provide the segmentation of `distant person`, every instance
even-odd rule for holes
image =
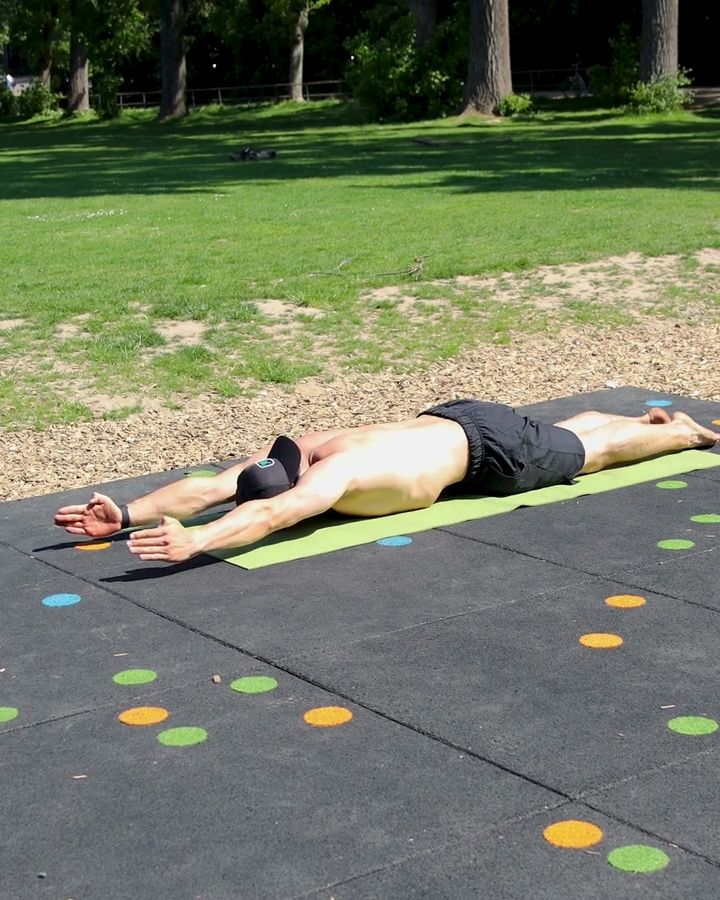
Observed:
[[[509,495],[557,484],[571,484],[574,476],[689,448],[712,446],[720,440],[720,434],[698,424],[681,411],[671,416],[657,407],[636,418],[588,411],[552,425],[539,423],[503,405],[472,400],[457,400],[432,408],[411,420],[306,434],[295,441],[283,436],[242,462],[213,477],[185,478],[120,507],[106,495],[96,493],[87,504],[60,508],[54,522],[72,534],[101,537],[131,526],[159,522],[158,527],[132,532],[128,541],[129,551],[144,560],[180,562],[202,552],[250,545],[274,532],[331,509],[346,515],[371,517],[430,507],[447,488],[456,493]],[[189,530],[178,522],[233,499],[237,507],[216,519]]]
[[[8,89],[13,93],[16,85],[16,81],[10,73],[7,73],[5,77],[6,81],[6,85]]]

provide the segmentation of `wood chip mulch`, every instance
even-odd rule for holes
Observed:
[[[247,455],[279,432],[294,435],[310,430],[394,420],[413,416],[434,403],[468,395],[514,406],[611,387],[638,386],[652,393],[665,391],[720,401],[720,326],[713,324],[688,325],[649,318],[640,324],[621,328],[567,327],[552,337],[518,335],[509,346],[480,345],[456,359],[436,364],[420,376],[342,374],[330,380],[309,379],[291,391],[268,386],[257,397],[218,402],[212,398],[189,399],[181,410],[170,410],[150,404],[144,411],[121,422],[101,420],[69,426],[54,426],[45,431],[6,431],[0,434],[5,457],[0,473],[0,500],[13,500],[153,472]]]

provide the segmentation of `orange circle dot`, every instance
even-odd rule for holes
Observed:
[[[644,597],[637,595],[614,595],[606,598],[605,603],[610,606],[618,608],[632,608],[642,606],[646,604],[646,600]]]
[[[623,640],[619,635],[608,633],[589,633],[582,635],[579,639],[580,643],[587,647],[595,649],[608,649],[617,647],[623,644]]]
[[[125,710],[118,715],[118,720],[125,724],[136,726],[146,726],[156,724],[164,721],[168,718],[169,714],[168,710],[158,707],[136,707]]]
[[[716,419],[712,420],[712,422],[713,425],[720,425],[720,419]]]
[[[351,711],[342,707],[328,706],[330,707],[321,707],[312,709],[306,712],[303,717],[307,724],[317,727],[332,727],[347,723],[352,719],[353,715]]]
[[[603,840],[603,831],[593,823],[580,820],[563,820],[546,827],[543,833],[545,840],[558,847],[577,849],[589,847]]]
[[[75,549],[81,551],[103,551],[111,547],[111,542],[88,542],[75,545]]]

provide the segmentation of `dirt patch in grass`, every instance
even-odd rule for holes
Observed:
[[[195,320],[169,320],[155,323],[154,327],[168,343],[162,350],[167,350],[168,346],[174,348],[189,346],[197,346],[201,344],[207,329],[203,323]]]
[[[84,332],[83,325],[92,318],[91,313],[84,313],[72,317],[69,321],[62,323],[55,328],[55,338],[59,341],[64,341],[72,339],[81,335]]]
[[[389,371],[368,375],[342,368],[342,360],[336,360],[335,371],[303,380],[295,388],[269,384],[249,399],[245,396],[223,400],[214,394],[193,398],[176,395],[177,408],[171,409],[151,397],[102,397],[105,413],[140,402],[144,409],[120,422],[104,419],[67,426],[53,426],[43,433],[27,430],[0,434],[6,452],[0,479],[0,499],[14,499],[161,470],[246,455],[274,435],[408,417],[437,402],[461,396],[475,396],[516,406],[572,394],[625,385],[645,387],[650,393],[668,391],[720,401],[717,361],[720,356],[720,307],[710,299],[720,297],[720,250],[708,249],[690,259],[675,257],[647,259],[634,254],[588,264],[538,269],[526,274],[443,282],[442,293],[451,288],[480,290],[482,296],[509,304],[542,303],[557,317],[554,326],[539,334],[513,332],[508,345],[478,341],[457,356],[402,375]],[[592,319],[582,322],[567,316],[567,302],[578,299],[589,304],[590,313],[604,305],[622,307],[632,318],[632,322],[602,326]],[[67,394],[90,405],[91,400],[79,381],[68,384]],[[403,287],[386,298],[410,293]],[[424,283],[424,297],[431,295]]]
[[[720,288],[717,269],[720,264],[720,249],[704,249],[690,259],[695,268],[688,270],[688,261],[683,257],[675,255],[648,258],[636,253],[613,257],[591,263],[541,267],[530,273],[477,278],[467,275],[435,284],[456,285],[472,292],[481,291],[485,296],[490,295],[497,303],[510,304],[527,301],[532,303],[539,309],[549,311],[562,309],[568,301],[581,301],[606,305],[620,305],[636,315],[650,314],[675,291],[680,292],[688,288],[713,290],[717,292]],[[682,306],[682,297],[677,297],[678,306]]]
[[[434,285],[438,288],[438,296],[417,296],[409,293],[407,287],[387,287],[374,290],[363,295],[361,299],[368,303],[371,308],[380,309],[388,303],[408,320],[418,320],[426,317],[435,318],[440,317],[444,311],[450,310],[450,315],[454,317],[459,315],[459,311],[452,309],[452,301],[447,297],[441,295],[443,290],[447,293],[448,286],[454,286],[454,282],[444,281],[429,282],[430,291]]]
[[[284,319],[282,320],[294,319],[299,313],[306,317],[315,318],[322,317],[324,314],[323,310],[307,306],[298,306],[287,301],[276,299],[262,299],[255,302],[260,313],[270,319]]]

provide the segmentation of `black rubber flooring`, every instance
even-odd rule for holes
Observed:
[[[118,538],[105,551],[79,552],[74,539],[51,525],[54,510],[103,489],[120,503],[180,476],[183,470],[0,505],[0,896],[4,898],[163,898],[519,898],[717,898],[720,894],[719,778],[720,722],[720,468],[679,477],[673,490],[651,483],[418,534],[403,546],[368,545],[249,572],[206,556],[175,567],[137,561]],[[707,424],[720,419],[720,404],[625,387],[536,405],[528,409],[549,422],[588,408],[637,415],[659,399]],[[657,546],[667,539],[693,542],[678,551]]]

